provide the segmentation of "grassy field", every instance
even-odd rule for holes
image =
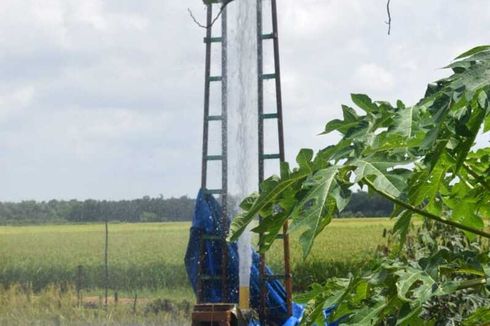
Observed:
[[[83,272],[82,286],[87,289],[101,288],[103,284],[103,268],[104,226],[92,225],[31,226],[25,227],[0,227],[0,284],[30,284],[35,291],[50,285],[75,283],[77,266],[82,266]],[[111,288],[118,291],[160,291],[181,292],[183,299],[190,294],[187,278],[183,264],[189,231],[189,223],[157,223],[153,224],[110,224],[109,261]],[[390,228],[391,222],[385,219],[344,219],[334,221],[318,239],[310,257],[303,262],[297,241],[292,238],[292,264],[300,287],[306,282],[305,278],[325,279],[330,276],[341,275],[364,260],[385,240],[382,238],[383,228]],[[273,268],[280,266],[280,254],[278,245],[269,256]],[[308,270],[315,265],[318,270]]]
[[[82,301],[78,301],[77,293],[71,288],[61,290],[57,287],[49,287],[35,293],[20,286],[13,286],[7,289],[0,290],[0,325],[37,326],[65,325],[70,326],[97,326],[123,325],[132,326],[164,326],[189,325],[190,315],[192,307],[191,302],[182,302],[178,303],[167,300],[157,300],[141,299],[134,305],[133,300],[121,299],[117,305],[112,299],[107,306],[103,306],[103,299],[96,297],[87,297]]]
[[[7,314],[21,316],[26,313],[21,307],[31,307],[44,319],[55,318],[56,313],[49,314],[51,305],[43,303],[42,298],[57,291],[57,296],[65,298],[55,307],[71,312],[66,314],[77,320],[92,322],[101,318],[104,324],[116,323],[124,319],[131,309],[113,307],[112,312],[96,313],[92,310],[77,310],[75,316],[66,302],[73,302],[78,266],[82,266],[82,284],[84,297],[101,298],[103,285],[104,225],[79,225],[0,227],[0,284],[5,289],[0,291],[0,325]],[[156,223],[152,224],[110,224],[109,264],[111,296],[117,291],[122,298],[132,298],[136,293],[144,312],[158,299],[170,299],[177,305],[192,304],[194,297],[189,286],[183,262],[189,234],[189,223]],[[392,224],[388,219],[343,219],[334,221],[319,237],[310,257],[304,262],[296,238],[292,238],[292,261],[296,292],[301,291],[312,281],[322,281],[332,276],[344,276],[350,271],[356,270],[371,257],[377,246],[386,242],[382,236],[384,228],[390,228]],[[275,246],[268,255],[270,265],[278,271],[281,264],[279,246]],[[165,319],[149,318],[148,324],[165,324]],[[136,314],[129,314],[134,318],[148,318],[146,311],[143,317]],[[18,298],[12,299],[14,293],[24,293]]]

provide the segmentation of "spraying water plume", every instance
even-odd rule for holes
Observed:
[[[257,0],[243,0],[234,2],[227,7],[230,19],[228,45],[228,85],[229,89],[228,104],[229,123],[228,127],[229,179],[229,197],[241,200],[248,194],[257,190],[258,178],[258,117],[257,106],[258,102],[257,69]],[[239,262],[240,302],[241,308],[248,308],[250,279],[252,259],[251,234],[249,228],[241,237],[238,242]],[[238,211],[236,199],[233,205],[228,206],[232,214]]]

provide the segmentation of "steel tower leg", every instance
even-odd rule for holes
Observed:
[[[204,41],[206,45],[205,74],[204,103],[203,139],[202,156],[201,188],[211,194],[220,195],[222,210],[222,219],[221,224],[224,229],[227,224],[228,209],[227,204],[228,182],[227,176],[228,172],[227,143],[227,128],[228,124],[227,97],[227,16],[226,7],[221,14],[221,36],[217,37],[213,36],[212,28],[213,18],[213,3],[207,4],[206,35]],[[229,293],[227,283],[228,247],[226,241],[226,233],[222,237],[218,238],[202,235],[200,242],[200,259],[199,270],[197,303],[203,303],[203,296],[204,282],[211,282],[217,280],[213,277],[209,277],[203,269],[206,257],[205,246],[205,241],[220,241],[222,245],[221,275],[220,277],[224,303],[229,300]],[[212,122],[221,123],[221,153],[218,155],[209,155],[209,129]],[[221,161],[221,189],[208,189],[208,165],[210,161]],[[210,87],[212,82],[221,82],[221,114],[217,115],[210,115]],[[211,76],[212,45],[221,43],[222,69],[220,76]]]
[[[263,34],[263,0],[257,0],[257,19],[258,85],[259,146],[259,184],[264,180],[264,166],[265,160],[272,159],[277,159],[282,163],[285,159],[282,95],[278,30],[277,7],[276,0],[271,0],[272,28],[272,34]],[[286,291],[286,299],[287,311],[290,316],[292,315],[292,277],[290,263],[290,248],[288,230],[288,221],[283,225],[283,234],[282,234],[284,258],[284,275],[276,275],[284,279],[284,284]],[[268,154],[264,153],[264,119],[276,119],[277,123],[277,131],[279,148],[277,154]],[[260,310],[259,312],[262,323],[267,319],[267,284],[268,278],[266,274],[266,258],[265,254],[261,254],[259,271],[261,280],[260,301]],[[264,113],[264,80],[275,79],[276,103],[276,112],[268,113]],[[274,73],[270,74],[264,74],[263,67],[263,40],[272,40],[274,53]]]

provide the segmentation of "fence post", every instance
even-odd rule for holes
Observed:
[[[76,287],[77,297],[78,307],[80,307],[82,303],[82,292],[83,280],[83,267],[82,265],[78,265],[77,267],[76,280]]]
[[[134,295],[133,308],[132,306],[133,310],[133,314],[136,315],[136,311],[137,303],[138,295],[136,291],[135,291]]]
[[[105,221],[105,245],[104,256],[105,276],[105,296],[104,303],[107,310],[108,300],[108,290],[109,282],[108,261],[108,243],[109,239],[108,220],[106,216]]]

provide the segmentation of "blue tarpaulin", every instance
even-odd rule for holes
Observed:
[[[200,241],[202,235],[221,236],[229,230],[229,219],[226,219],[226,225],[221,225],[221,207],[215,198],[204,190],[201,190],[197,197],[192,226],[190,232],[190,237],[185,259],[186,271],[196,294],[198,281],[200,256]],[[266,305],[269,311],[267,325],[276,326],[289,326],[298,325],[302,317],[304,309],[301,305],[293,304],[293,316],[288,316],[286,302],[286,292],[281,282],[277,280],[267,281],[267,294]],[[227,270],[228,288],[227,303],[238,303],[239,276],[238,267],[239,269],[238,253],[236,244],[227,244],[228,262]],[[203,242],[205,255],[203,270],[207,276],[221,276],[222,244],[218,241],[207,240]],[[250,282],[251,308],[259,310],[260,296],[259,255],[253,251],[253,256]],[[221,280],[208,280],[201,283],[201,288],[203,301],[207,303],[218,303],[223,302]],[[266,273],[272,275],[271,269],[267,268]],[[261,325],[257,322],[253,322],[249,325]]]

